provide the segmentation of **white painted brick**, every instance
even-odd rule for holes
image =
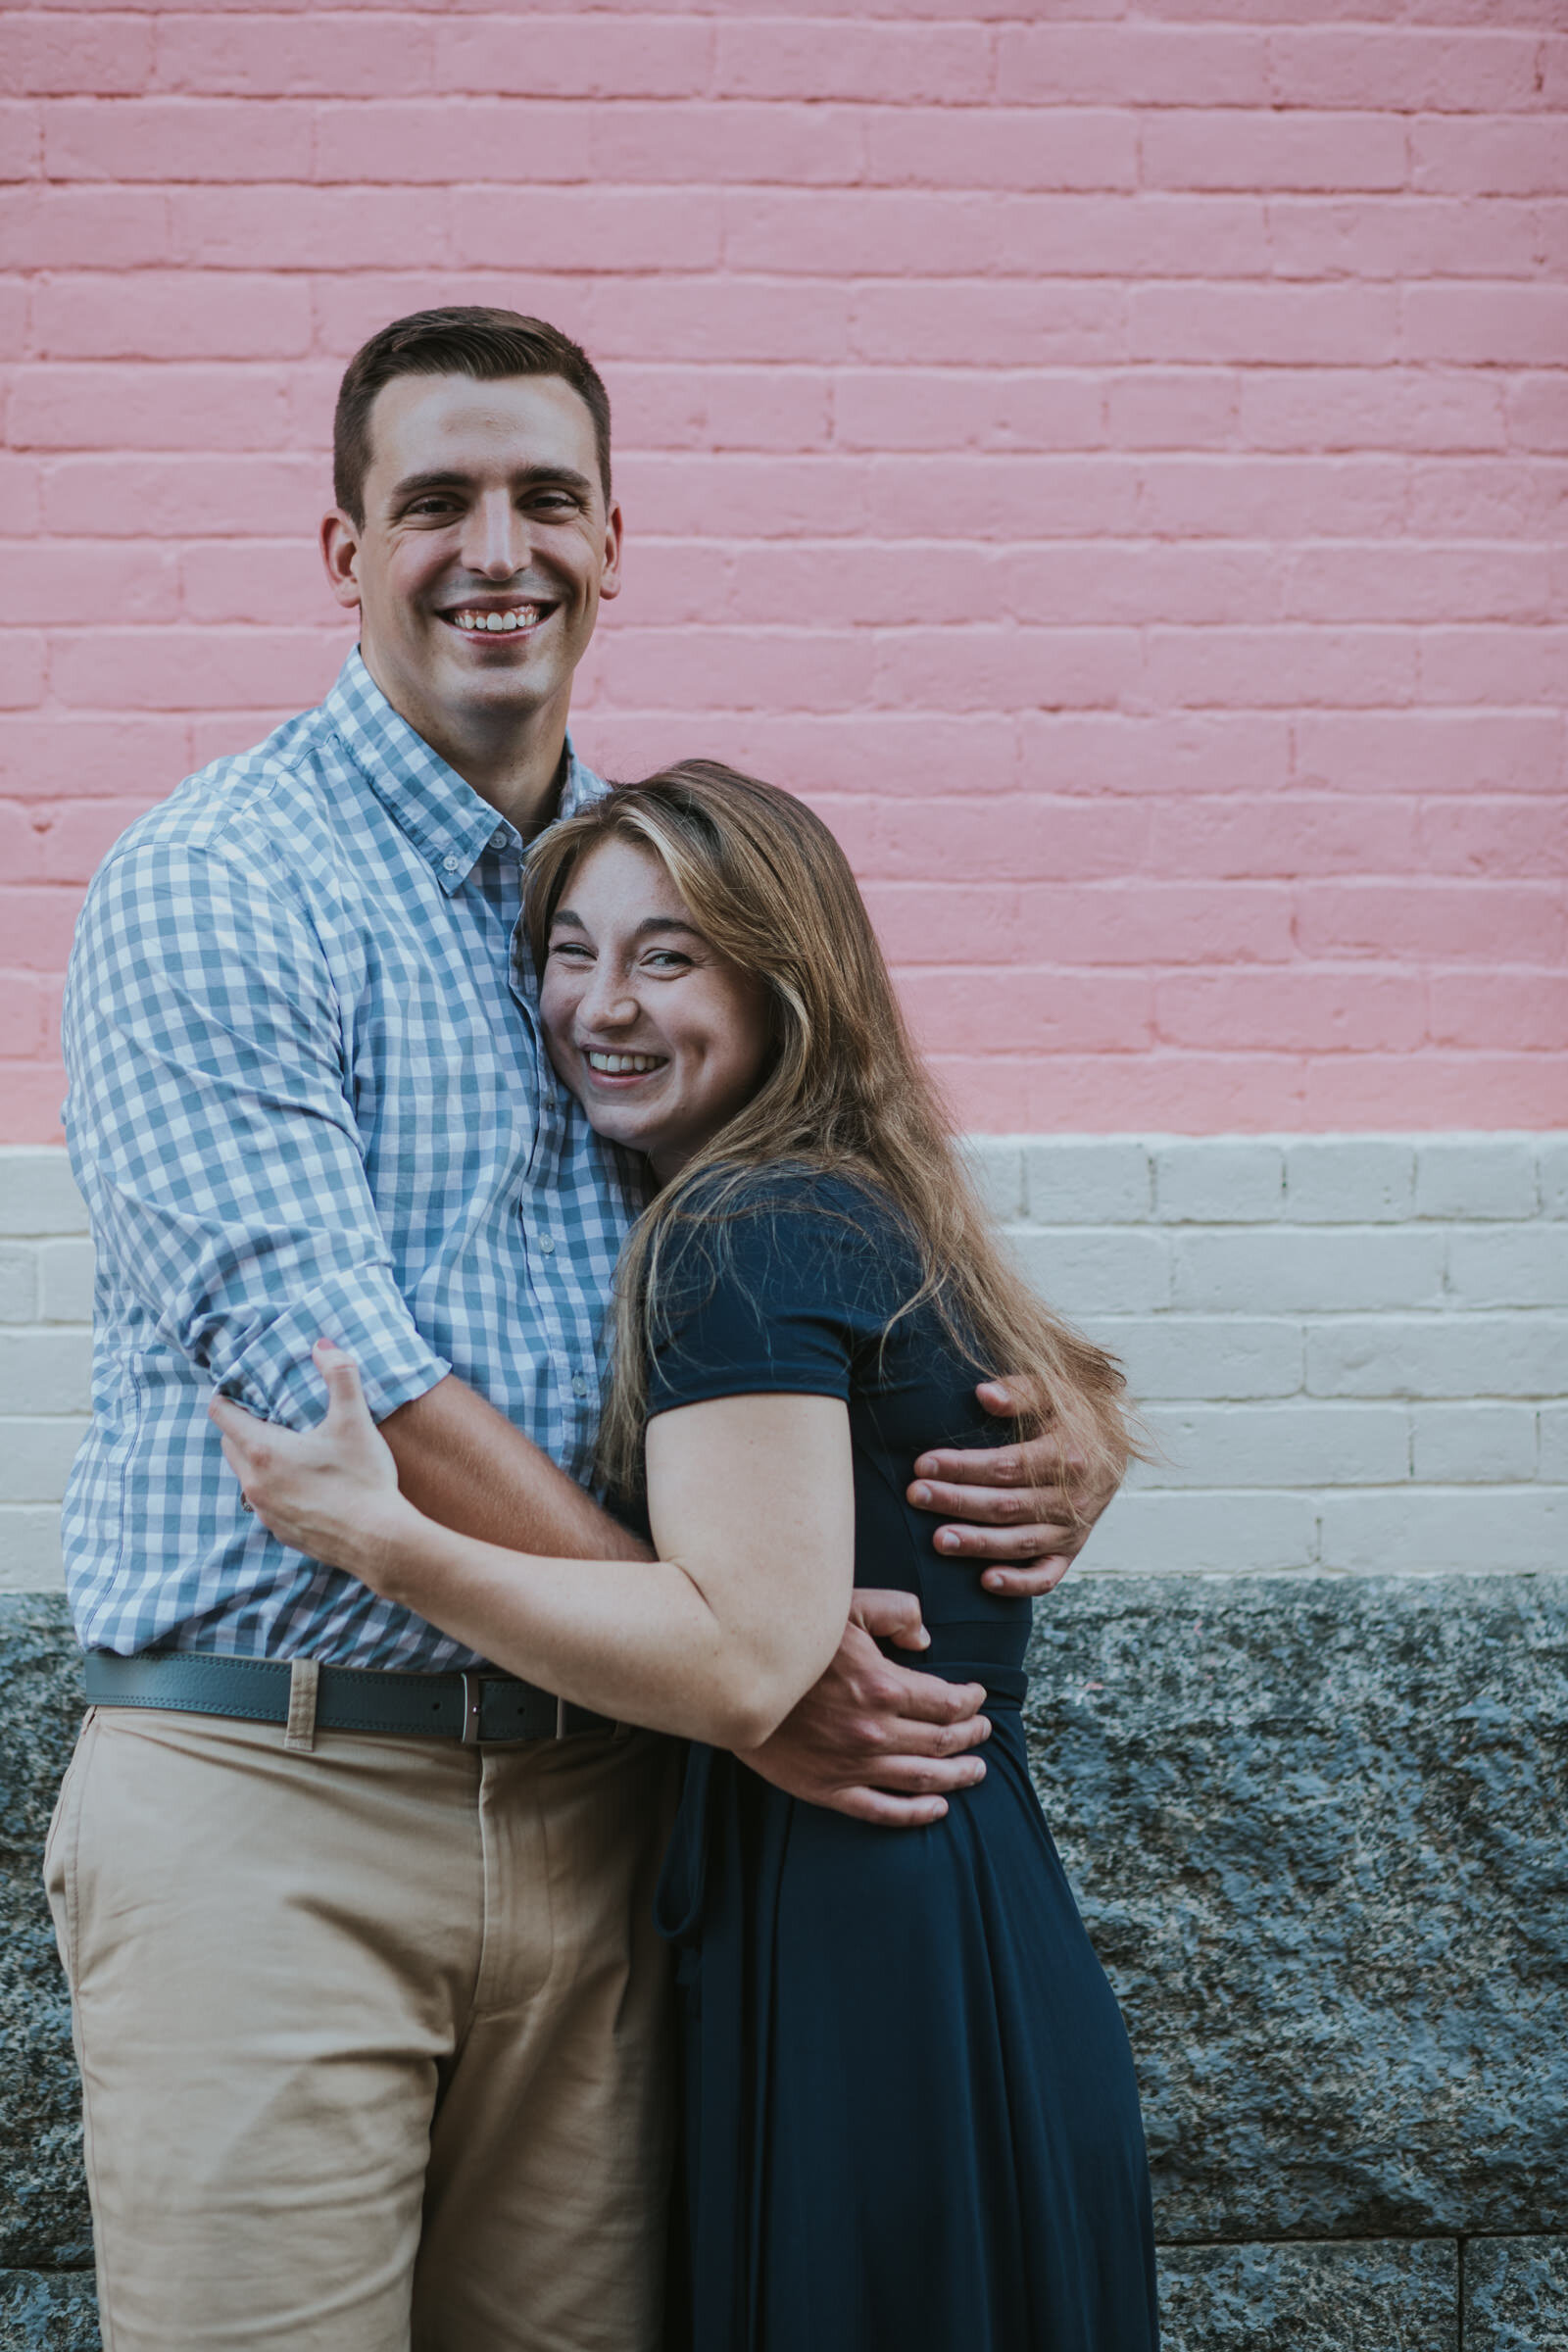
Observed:
[[[1154,1210],[1159,1220],[1224,1224],[1280,1219],[1284,1212],[1284,1151],[1278,1144],[1252,1139],[1216,1138],[1183,1139],[1161,1142],[1154,1153]]]
[[[1260,1573],[1311,1567],[1317,1558],[1317,1504],[1309,1495],[1256,1492],[1167,1493],[1125,1493],[1113,1502],[1085,1546],[1080,1570],[1151,1572],[1182,1569]]]
[[[1089,1335],[1123,1361],[1134,1396],[1152,1399],[1239,1399],[1291,1396],[1299,1392],[1303,1382],[1304,1333],[1299,1322],[1236,1316],[1193,1317],[1173,1313],[1141,1318],[1088,1317],[1085,1327]]]
[[[1539,1205],[1534,1139],[1519,1135],[1480,1136],[1433,1137],[1416,1144],[1415,1211],[1419,1217],[1453,1219],[1523,1219],[1535,1216]]]
[[[38,1278],[38,1318],[49,1324],[91,1324],[95,1258],[92,1242],[84,1236],[44,1240],[37,1245]]]
[[[72,1175],[64,1147],[0,1147],[0,1234],[8,1237],[87,1232],[88,1222],[85,1207]]]
[[[1469,1399],[1451,1403],[1420,1403],[1411,1407],[1411,1463],[1413,1479],[1424,1484],[1516,1483],[1536,1478],[1538,1453],[1537,1410],[1529,1404]]]
[[[1209,1404],[1150,1407],[1147,1418],[1165,1459],[1140,1469],[1141,1488],[1284,1488],[1322,1486],[1388,1485],[1409,1477],[1409,1429],[1407,1412],[1401,1404],[1364,1401],[1322,1404],[1299,1400],[1279,1404]]]
[[[0,1506],[0,1591],[58,1591],[63,1584],[60,1543],[60,1513],[58,1507],[42,1504]]]
[[[90,1423],[83,1417],[54,1418],[0,1418],[0,1503],[60,1502],[74,1456]]]
[[[91,1336],[78,1330],[0,1329],[0,1415],[68,1414],[90,1410]]]
[[[1537,1174],[1543,1211],[1547,1217],[1568,1218],[1568,1133],[1542,1136],[1537,1142]]]
[[[1021,1217],[1024,1207],[1023,1146],[1017,1139],[976,1136],[960,1139],[960,1152],[974,1187],[989,1214],[1005,1223]]]
[[[1527,1226],[1494,1227],[1478,1231],[1449,1230],[1447,1282],[1452,1304],[1462,1309],[1483,1309],[1505,1306],[1533,1307],[1568,1304],[1568,1229],[1548,1221]]]
[[[1025,1278],[1055,1310],[1075,1318],[1098,1312],[1139,1312],[1167,1304],[1170,1297],[1170,1259],[1164,1237],[1145,1231],[1073,1227],[1050,1229],[1029,1226],[1006,1229],[1004,1240]]]
[[[1396,1221],[1409,1215],[1413,1200],[1415,1151],[1413,1145],[1402,1140],[1369,1136],[1301,1138],[1291,1142],[1286,1152],[1286,1213],[1293,1222],[1337,1224]]]
[[[1534,1485],[1494,1489],[1457,1488],[1322,1496],[1320,1501],[1323,1566],[1363,1572],[1560,1569],[1568,1555],[1568,1488]]]
[[[1036,1222],[1053,1225],[1100,1225],[1141,1221],[1149,1216],[1152,1206],[1152,1174],[1149,1148],[1133,1139],[1066,1137],[1034,1140],[1024,1146],[1026,1213]]]
[[[1568,1391],[1568,1317],[1544,1314],[1354,1317],[1308,1327],[1306,1342],[1306,1388],[1310,1395],[1390,1397],[1554,1396]]]
[[[1568,1134],[1386,1138],[972,1137],[962,1145],[978,1188],[1031,1283],[1122,1359],[1166,1459],[1139,1469],[1088,1546],[1083,1574],[1157,1567],[1282,1573],[1322,1563],[1345,1570],[1529,1567],[1568,1551],[1568,1316],[1535,1301],[1568,1306]],[[89,1366],[87,1333],[93,1269],[84,1216],[62,1151],[0,1150],[0,1588],[59,1587],[57,1499],[83,1428]]]
[[[1542,1406],[1538,1414],[1539,1430],[1538,1476],[1544,1482],[1568,1483],[1568,1401],[1558,1401]]]
[[[1442,1303],[1446,1238],[1441,1229],[1336,1231],[1309,1227],[1282,1226],[1226,1232],[1185,1232],[1174,1236],[1174,1304],[1197,1309],[1259,1314],[1413,1307]]]
[[[27,1323],[36,1317],[36,1246],[28,1243],[0,1244],[0,1323]]]

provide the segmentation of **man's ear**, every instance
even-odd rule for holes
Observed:
[[[617,503],[611,506],[606,521],[605,565],[598,590],[602,600],[611,600],[619,594],[621,588],[622,519],[621,511]]]
[[[319,544],[329,586],[336,601],[346,609],[358,609],[362,601],[356,566],[362,528],[340,510],[334,510],[323,517],[320,528]]]

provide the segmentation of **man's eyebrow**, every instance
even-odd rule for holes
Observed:
[[[591,494],[593,487],[591,478],[568,466],[535,465],[517,468],[510,477],[514,487],[559,486],[582,494]],[[458,468],[436,468],[411,474],[402,478],[393,488],[392,499],[398,501],[436,489],[466,489],[471,487],[475,477]]]

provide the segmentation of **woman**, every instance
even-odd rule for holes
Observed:
[[[1091,1462],[1119,1469],[1129,1450],[1114,1364],[1020,1291],[965,1187],[846,860],[826,829],[791,797],[709,762],[689,762],[612,796],[543,837],[531,865],[528,920],[553,1061],[602,1135],[644,1152],[659,1189],[623,1252],[603,1452],[607,1480],[645,1506],[659,1557],[653,1564],[534,1559],[440,1530],[405,1501],[347,1357],[320,1347],[330,1409],[316,1433],[266,1431],[227,1401],[213,1407],[249,1500],[282,1540],[355,1574],[492,1659],[580,1704],[696,1741],[661,1893],[661,1925],[682,1949],[686,2068],[685,2219],[672,2345],[722,2352],[1150,2352],[1156,2339],[1147,2170],[1131,2060],[1113,1997],[1090,1947],[1027,1775],[1020,1714],[1030,1603],[985,1593],[962,1563],[942,1560],[904,1496],[909,1459],[941,1428],[950,1446],[989,1443],[972,1402],[976,1369],[1024,1365],[1038,1405]],[[857,1583],[913,1594],[908,1640],[934,1673],[986,1685],[988,1775],[928,1829],[889,1831],[793,1800],[747,1771],[734,1755],[764,1740],[834,1654]]]

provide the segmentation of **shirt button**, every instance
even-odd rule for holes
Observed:
[[[573,1395],[580,1398],[585,1397],[588,1392],[588,1385],[586,1379],[579,1373],[573,1379],[571,1384]]]
[[[543,1254],[550,1255],[554,1253],[556,1247],[555,1239],[547,1233],[540,1237],[539,1247]]]
[[[490,846],[496,850],[504,849],[508,842],[508,834],[504,828],[498,828],[491,837]]]
[[[459,870],[460,860],[454,856],[447,856],[443,861],[444,870],[448,872],[455,872]]]

